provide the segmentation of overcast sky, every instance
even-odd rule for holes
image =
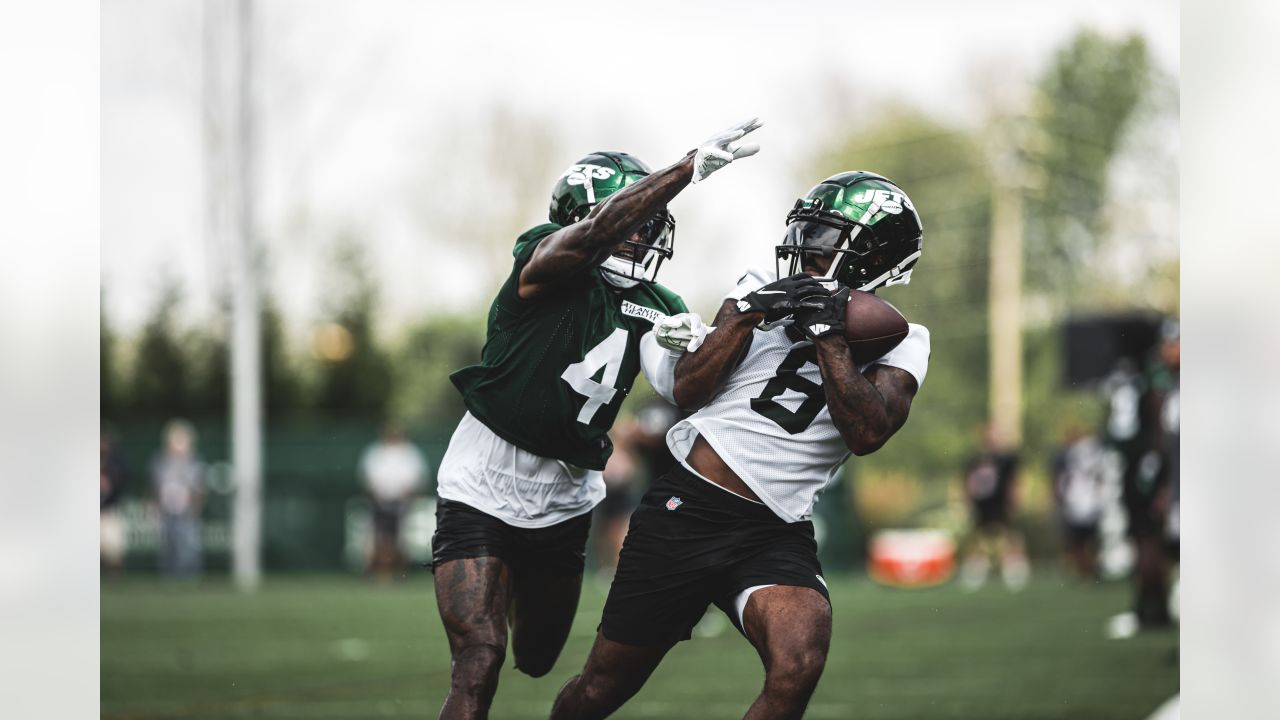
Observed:
[[[469,128],[497,105],[554,131],[563,166],[593,149],[626,149],[658,167],[675,160],[708,134],[753,114],[763,117],[762,153],[681,194],[671,205],[680,222],[677,259],[663,268],[661,280],[703,307],[750,265],[770,264],[787,208],[818,177],[801,182],[793,176],[797,155],[821,146],[821,135],[847,118],[824,117],[822,91],[834,82],[856,89],[867,103],[903,100],[944,118],[972,123],[980,109],[972,88],[980,68],[1025,81],[1039,69],[1053,50],[1083,25],[1118,34],[1136,30],[1146,37],[1162,70],[1178,75],[1179,9],[1177,0],[1075,0],[1067,2],[725,3],[455,3],[258,0],[261,135],[257,226],[272,262],[268,282],[298,330],[322,318],[326,253],[334,226],[350,227],[365,238],[381,284],[387,325],[435,311],[475,308],[489,301],[493,283],[474,281],[472,254],[415,217],[415,194],[436,183],[484,199],[485,178],[503,168],[466,166],[448,149],[468,146]],[[126,333],[138,327],[153,302],[162,273],[175,275],[186,289],[189,322],[203,322],[226,271],[226,253],[204,232],[204,156],[201,93],[201,3],[166,0],[112,0],[102,4],[102,276],[107,314]],[[546,197],[555,173],[529,192]],[[526,225],[544,221],[541,204]]]

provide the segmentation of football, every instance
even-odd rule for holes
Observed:
[[[871,293],[856,290],[851,292],[846,311],[846,336],[854,361],[859,364],[865,364],[878,359],[896,347],[908,335],[908,324],[905,318],[893,305]]]

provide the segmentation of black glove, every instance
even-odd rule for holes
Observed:
[[[768,284],[747,295],[737,302],[737,307],[740,312],[749,312],[764,311],[766,323],[776,322],[790,315],[798,308],[801,301],[807,298],[827,294],[826,289],[815,279],[804,273],[799,273]]]
[[[851,294],[849,288],[842,288],[833,295],[808,298],[800,302],[794,314],[795,325],[808,339],[813,340],[831,335],[845,335],[847,305]]]

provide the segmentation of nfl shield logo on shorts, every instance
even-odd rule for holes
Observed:
[[[673,511],[677,509],[683,502],[681,499],[675,496],[673,496],[666,502],[665,506],[669,511]]]

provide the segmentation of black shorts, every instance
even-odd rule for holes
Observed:
[[[373,527],[376,535],[386,538],[395,539],[399,538],[399,530],[404,509],[403,505],[398,503],[391,503],[385,504],[375,503],[373,507]]]
[[[580,575],[584,568],[586,543],[591,521],[590,512],[544,528],[522,528],[513,526],[466,504],[440,498],[436,509],[437,527],[432,539],[432,571],[441,564],[452,560],[483,557],[496,557],[504,560],[515,574],[530,572],[567,576]]]
[[[762,504],[752,502],[711,484],[678,465],[655,481],[633,514],[603,613],[601,631],[608,640],[633,645],[663,645],[690,638],[691,630],[713,602],[742,630],[733,602],[744,589],[759,585],[788,585],[814,588],[829,600],[820,565],[812,522],[787,523]]]
[[[1096,539],[1098,535],[1098,524],[1078,524],[1064,523],[1063,526],[1065,543],[1068,548],[1080,548],[1085,546]]]
[[[993,531],[1010,526],[1010,515],[1007,503],[1002,500],[986,500],[979,502],[974,502],[972,506],[975,526],[985,531]]]

